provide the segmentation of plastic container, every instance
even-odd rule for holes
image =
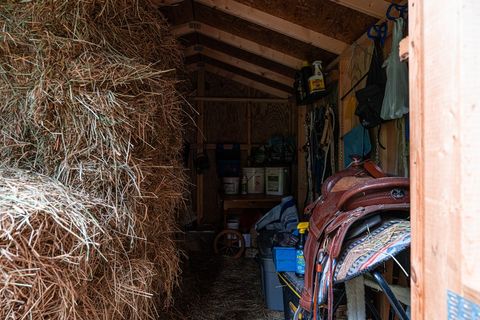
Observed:
[[[229,220],[226,225],[227,229],[238,230],[239,230],[240,224],[238,220]],[[234,239],[235,237],[235,236],[231,234],[227,234],[227,239]]]
[[[237,221],[227,221],[227,229],[238,230],[239,230],[240,223]]]
[[[314,70],[314,74],[310,77],[308,81],[309,85],[309,90],[310,94],[316,93],[319,92],[324,92],[325,90],[325,86],[324,77],[322,71],[322,62],[320,61],[316,61],[312,63]]]
[[[291,272],[296,271],[296,249],[293,247],[273,247],[273,256],[276,272]]]
[[[224,193],[228,195],[235,195],[239,193],[240,182],[240,178],[238,177],[225,177],[221,180],[223,180],[223,183]]]
[[[262,289],[263,291],[267,308],[271,310],[282,311],[284,310],[283,295],[283,290],[278,278],[275,268],[275,266],[272,258],[260,258],[261,262]]]
[[[243,168],[243,175],[247,177],[248,182],[247,183],[247,190],[248,194],[261,194],[265,192],[265,168],[250,167],[247,167]]]
[[[266,195],[284,195],[286,192],[287,186],[288,168],[284,167],[267,167],[265,170],[265,177]]]
[[[251,237],[250,233],[244,233],[242,234],[244,239],[245,245],[246,248],[250,248],[251,246]]]

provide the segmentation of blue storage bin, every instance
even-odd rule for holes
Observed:
[[[273,256],[275,267],[277,272],[281,272],[296,271],[296,249],[292,247],[273,247]]]

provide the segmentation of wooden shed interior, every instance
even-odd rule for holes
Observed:
[[[366,35],[381,35],[380,26],[387,26],[382,41],[382,53],[385,58],[398,51],[392,51],[392,33],[395,18],[406,15],[407,1],[359,0],[292,1],[246,0],[203,0],[157,1],[183,49],[185,66],[192,92],[187,98],[193,107],[192,117],[196,123],[187,130],[186,141],[189,151],[188,165],[192,182],[191,205],[193,213],[191,224],[203,230],[213,228],[216,233],[225,228],[232,213],[246,218],[240,222],[242,233],[249,233],[253,223],[270,208],[273,204],[257,204],[262,200],[268,201],[269,196],[254,195],[254,200],[240,194],[239,199],[251,201],[246,204],[235,203],[230,195],[225,196],[219,167],[218,148],[240,148],[240,167],[265,166],[283,166],[289,169],[288,194],[293,195],[300,215],[307,219],[302,213],[305,207],[321,195],[320,185],[330,175],[349,166],[351,153],[345,153],[344,137],[361,123],[355,112],[357,104],[355,92],[365,87],[373,53],[373,40]],[[397,120],[384,121],[380,128],[369,129],[370,150],[364,154],[390,174],[409,177],[408,127],[408,116],[400,116]],[[304,65],[321,60],[328,93],[301,101],[296,100],[296,77]],[[315,110],[328,108],[334,113],[331,130],[323,144],[317,143],[316,147],[324,150],[325,156],[321,164],[311,159],[316,157],[312,145]],[[257,157],[268,156],[257,150],[269,147],[273,140],[292,141],[294,157],[288,161],[259,161]],[[409,299],[409,272],[406,277],[400,267],[390,261],[384,268],[386,278],[404,298],[403,303]],[[379,310],[378,318],[387,319],[395,314],[386,297],[376,296],[374,300]],[[402,42],[403,61],[409,55]],[[409,31],[404,27],[404,38]]]
[[[408,27],[398,48],[401,59],[410,65],[410,114],[399,119],[382,122],[381,130],[369,130],[372,143],[371,158],[390,174],[410,177],[415,197],[412,201],[412,267],[406,278],[390,263],[384,269],[387,280],[400,286],[412,284],[411,313],[412,318],[458,319],[471,317],[478,310],[479,290],[473,279],[478,279],[471,267],[480,251],[472,247],[459,258],[453,258],[455,246],[439,250],[444,240],[458,244],[467,238],[478,246],[479,238],[471,233],[473,224],[478,227],[479,219],[460,209],[457,205],[438,207],[427,205],[427,195],[441,202],[439,195],[451,191],[459,195],[454,182],[436,195],[433,186],[442,184],[428,168],[441,168],[454,161],[456,169],[441,176],[451,182],[454,175],[464,176],[467,165],[440,146],[447,135],[462,136],[459,127],[444,130],[437,126],[448,118],[445,113],[438,113],[428,99],[434,99],[436,105],[445,105],[445,111],[457,116],[458,123],[479,118],[468,112],[460,116],[456,105],[466,106],[467,100],[454,99],[441,87],[469,91],[464,85],[479,84],[468,70],[473,71],[476,43],[473,20],[468,20],[478,7],[477,3],[470,1],[424,3],[420,1],[346,0],[317,1],[219,0],[197,0],[193,1],[166,1],[169,5],[163,11],[184,49],[186,66],[196,90],[191,98],[197,112],[197,128],[190,139],[196,153],[205,152],[213,160],[217,143],[239,143],[242,151],[242,166],[247,165],[254,147],[265,143],[273,135],[294,135],[296,142],[296,156],[290,167],[292,175],[291,192],[296,200],[299,212],[318,195],[309,184],[307,155],[309,142],[307,127],[314,109],[330,104],[335,107],[337,125],[334,146],[335,170],[341,170],[346,165],[343,137],[360,123],[355,113],[357,104],[355,93],[365,86],[373,49],[373,41],[366,36],[373,25],[381,26],[386,20],[388,30],[383,48],[384,57],[391,55],[393,21],[386,18],[387,12],[395,18],[400,12],[388,10],[393,4],[408,5]],[[218,223],[221,219],[222,200],[218,195],[222,181],[211,171],[203,175],[193,175],[193,206],[198,223]],[[327,98],[301,103],[295,103],[292,84],[304,61],[322,60],[329,94]],[[455,226],[443,241],[441,235],[449,228],[435,219],[437,212],[445,213],[456,211],[449,219]],[[434,34],[441,24],[451,24],[450,39],[456,39],[453,52],[444,37]],[[454,139],[455,150],[466,157],[475,154],[475,143],[466,145]],[[424,156],[428,145],[438,145],[445,164]],[[379,303],[379,319],[387,319],[394,314],[384,296]],[[431,61],[438,63],[449,74],[447,83],[429,76],[441,72]],[[440,286],[434,275],[437,271],[450,280]],[[443,132],[442,139],[428,134],[429,128]],[[467,271],[468,276],[460,280],[457,273]],[[452,53],[445,59],[440,52],[446,51]],[[434,113],[438,115],[435,119],[428,117]],[[469,61],[468,66],[459,61]]]
[[[371,26],[386,20],[385,16],[391,2],[385,1],[164,1],[168,6],[161,8],[184,49],[185,64],[195,91],[190,98],[199,114],[196,122],[198,130],[187,139],[196,152],[206,152],[209,159],[214,159],[216,143],[240,143],[242,151],[242,161],[246,163],[252,148],[264,144],[274,135],[296,136],[298,149],[297,159],[304,159],[301,148],[305,144],[304,123],[307,106],[299,106],[293,101],[295,72],[301,68],[304,62],[322,61],[325,68],[327,85],[338,86],[337,94],[341,103],[355,95],[354,85],[361,87],[364,83],[357,83],[368,70],[373,42],[365,36]],[[205,177],[196,176],[195,208],[199,222],[215,222],[219,215],[219,203],[214,196],[221,181],[217,181],[215,170],[210,170]],[[382,163],[388,172],[396,173],[400,170],[396,150],[390,148],[379,150]],[[359,123],[352,109],[338,107],[346,114],[338,116],[341,137]],[[299,199],[305,199],[304,167],[295,167],[295,191]],[[394,123],[388,123],[380,139],[382,146],[392,146],[396,144]],[[387,56],[390,49],[390,33],[384,50]],[[299,161],[294,164],[302,166],[304,161]],[[342,161],[341,149],[337,158]]]
[[[400,320],[417,319],[480,320],[480,202],[480,93],[480,0],[463,0],[0,0],[0,320],[185,320],[334,320]]]

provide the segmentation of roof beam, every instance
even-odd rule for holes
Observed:
[[[317,32],[294,23],[243,4],[233,0],[195,0],[196,2],[221,11],[231,15],[256,24],[274,31],[299,40],[338,55],[342,53],[348,46],[348,44],[339,40]]]
[[[296,70],[301,69],[303,62],[303,60],[276,50],[263,46],[253,41],[246,39],[199,22],[191,22],[185,24],[179,25],[172,28],[172,32],[178,37],[191,33],[196,32],[215,39],[251,53],[287,66]]]
[[[290,103],[290,99],[276,98],[264,98],[244,97],[194,97],[190,99],[194,101],[215,102],[227,102],[236,103],[234,102],[242,103],[246,102],[259,103],[273,103],[286,104]]]
[[[229,64],[257,75],[283,84],[290,87],[293,85],[293,79],[284,75],[274,72],[268,69],[243,60],[237,58],[225,53],[206,47],[199,45],[186,48],[185,53],[186,57],[195,55],[200,53],[206,56],[220,61]]]
[[[208,72],[222,77],[236,82],[241,84],[269,94],[277,97],[286,99],[291,95],[288,92],[275,88],[269,86],[263,83],[244,77],[234,73],[212,65],[203,63],[198,63],[187,66],[188,71],[196,71],[203,68]]]
[[[385,18],[386,12],[390,4],[390,2],[383,0],[329,0],[331,1],[350,8],[363,13],[380,19]]]
[[[155,7],[170,6],[178,5],[185,0],[150,0],[150,1]]]

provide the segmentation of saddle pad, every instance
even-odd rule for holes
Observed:
[[[410,221],[395,219],[386,221],[379,227],[367,235],[348,244],[339,258],[335,269],[334,282],[340,283],[356,277],[373,269],[396,255],[410,246],[411,239],[410,232]]]

